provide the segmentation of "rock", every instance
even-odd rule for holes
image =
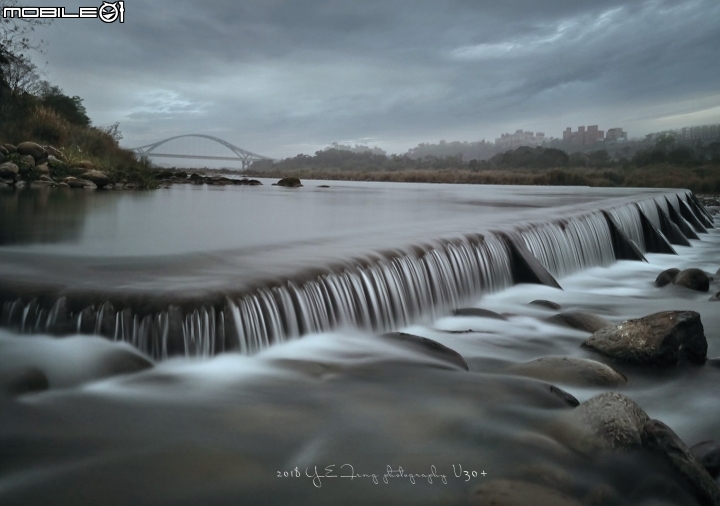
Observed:
[[[82,174],[81,178],[85,180],[90,181],[98,187],[102,187],[107,185],[111,183],[109,176],[104,172],[97,170],[91,170]]]
[[[20,172],[23,173],[27,172],[35,167],[35,160],[32,156],[28,155],[21,156]]]
[[[568,412],[561,417],[562,426],[557,427],[557,437],[574,449],[582,453],[592,455],[599,451],[627,451],[641,448],[643,443],[642,435],[644,426],[649,419],[646,413],[633,401],[627,397],[617,393],[610,392],[598,395],[584,402],[572,411]]]
[[[43,391],[48,389],[49,385],[48,379],[44,373],[36,367],[30,366],[26,366],[17,369],[0,373],[0,387],[7,396],[15,396],[30,392]]]
[[[91,162],[86,160],[82,160],[82,161],[77,162],[73,165],[74,167],[83,169],[88,170],[95,170],[96,166]]]
[[[57,186],[60,188],[69,188],[69,186],[68,184],[64,182],[59,182]]]
[[[705,441],[695,445],[690,448],[690,451],[696,459],[714,479],[720,477],[720,444],[714,441]]]
[[[188,177],[188,176],[187,172],[183,171],[179,171],[174,173],[174,176],[178,178],[184,179]]]
[[[523,481],[509,480],[495,480],[483,484],[474,491],[468,503],[475,506],[583,506],[578,501],[560,491],[545,486]]]
[[[25,155],[30,156],[35,160],[39,160],[48,156],[48,152],[41,146],[35,143],[31,142],[23,142],[18,144],[16,148],[17,152],[21,155]]]
[[[66,161],[66,158],[63,152],[52,146],[46,145],[48,146],[44,146],[44,148],[48,154],[48,156],[52,156],[57,159],[59,160]]]
[[[549,318],[545,321],[559,325],[564,326],[591,333],[608,326],[612,326],[613,323],[598,316],[592,314],[579,312],[563,312]]]
[[[0,154],[5,155],[5,156],[9,155],[9,151],[2,145],[0,145]]]
[[[668,426],[657,420],[649,420],[644,425],[642,434],[644,447],[665,459],[673,470],[682,477],[684,482],[688,485],[700,504],[720,506],[720,486],[706,470],[684,443]]]
[[[410,334],[400,332],[386,333],[381,337],[398,342],[415,350],[421,353],[451,364],[465,370],[469,370],[466,362],[462,356],[457,352],[433,340]]]
[[[709,301],[719,301],[720,299],[720,292],[717,292],[716,294],[709,299]]]
[[[456,316],[483,317],[504,320],[508,320],[504,316],[492,311],[480,308],[460,308],[462,309],[457,309],[452,313]]]
[[[627,378],[623,375],[608,365],[588,359],[568,357],[544,357],[529,362],[513,365],[505,369],[506,373],[529,377],[548,382],[556,382],[576,386],[620,386],[626,384]]]
[[[41,175],[39,178],[40,181],[44,181],[53,183],[55,182],[53,179],[46,175]]]
[[[702,270],[695,268],[692,268],[681,271],[673,281],[675,285],[683,286],[690,289],[703,292],[708,292],[710,281],[708,275]]]
[[[667,285],[672,283],[680,272],[680,270],[676,268],[672,268],[664,271],[660,273],[657,277],[655,281],[655,287],[663,287]]]
[[[629,320],[618,325],[600,329],[584,342],[582,346],[599,352],[615,359],[632,363],[663,366],[675,365],[681,356],[687,357],[690,361],[700,364],[705,363],[707,352],[707,343],[699,313],[692,311],[667,311],[650,315],[639,319]]]
[[[319,185],[318,188],[330,188],[330,186],[328,185]]]
[[[0,178],[4,178],[13,179],[19,173],[19,169],[16,164],[9,162],[5,162],[7,163],[0,164]]]
[[[280,179],[276,184],[275,182],[274,185],[288,187],[299,187],[303,186],[301,183],[300,179],[296,177],[288,177]]]
[[[571,394],[559,388],[554,385],[549,385],[549,391],[558,397],[566,404],[571,407],[576,407],[580,404],[578,400]]]
[[[34,171],[37,174],[46,176],[50,174],[50,170],[47,164],[43,164],[35,166]]]
[[[12,145],[13,144],[6,143],[4,146],[8,153],[9,154],[17,153],[17,151],[16,146]]]
[[[551,301],[547,300],[535,300],[531,302],[528,304],[547,308],[553,310],[561,310],[561,305]]]
[[[83,188],[94,189],[98,187],[92,182],[87,180],[80,179],[73,177],[68,177],[63,181],[73,188]]]

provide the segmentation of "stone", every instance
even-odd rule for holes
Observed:
[[[59,182],[57,186],[60,188],[69,188],[69,186],[68,184],[64,182]]]
[[[456,316],[475,317],[481,317],[497,319],[502,320],[506,320],[508,319],[504,316],[492,311],[480,308],[462,308],[460,309],[456,309],[453,314]]]
[[[720,475],[720,445],[715,441],[710,440],[699,443],[691,447],[690,451],[697,460],[713,478],[718,478]]]
[[[400,332],[386,333],[382,337],[402,344],[411,348],[424,354],[448,363],[465,370],[469,370],[468,366],[464,358],[457,352],[435,341],[419,336]]]
[[[474,490],[468,504],[476,506],[583,506],[580,502],[562,492],[546,486],[519,480],[494,480],[483,484]]]
[[[44,146],[44,148],[50,157],[51,156],[52,156],[59,160],[66,161],[66,158],[63,152],[56,148],[52,146],[46,145],[48,146]]]
[[[580,453],[593,455],[599,451],[616,451],[625,452],[641,448],[643,444],[642,434],[644,426],[649,420],[647,414],[633,401],[624,395],[612,392],[596,395],[573,410],[562,415],[560,419],[561,425],[556,427],[557,437],[566,444]]]
[[[98,187],[92,182],[87,180],[80,179],[73,177],[69,177],[65,178],[64,182],[68,184],[72,188],[83,188],[94,189]]]
[[[11,162],[7,162],[0,165],[0,177],[3,178],[13,179],[19,172],[18,166]]]
[[[277,183],[272,184],[274,185],[286,187],[299,187],[303,186],[301,183],[300,179],[296,177],[288,177],[280,179]]]
[[[28,155],[24,155],[20,157],[21,163],[19,167],[21,173],[27,172],[35,167],[35,160],[32,156]]]
[[[5,156],[9,155],[9,151],[2,145],[0,145],[0,154],[5,155]]]
[[[50,174],[50,170],[47,164],[42,164],[40,165],[35,166],[34,171],[37,174],[46,176]]]
[[[553,310],[561,310],[561,305],[551,301],[547,300],[535,300],[531,302],[528,304],[542,307]]]
[[[655,287],[663,287],[672,283],[680,272],[680,270],[676,268],[672,268],[664,271],[660,273],[657,277],[655,281]]]
[[[676,285],[685,287],[696,291],[707,292],[709,291],[710,280],[707,274],[700,269],[695,268],[692,268],[681,271],[676,277],[673,282]]]
[[[39,178],[40,181],[44,181],[53,183],[55,182],[53,179],[46,175],[41,175]]]
[[[16,148],[18,154],[25,156],[31,156],[35,160],[39,160],[48,156],[48,152],[41,146],[35,143],[31,142],[23,142],[18,144]]]
[[[706,504],[716,506],[720,506],[720,486],[707,471],[681,439],[665,424],[656,420],[648,420],[643,427],[643,443],[646,448],[665,460],[678,476],[679,474],[701,504]]]
[[[13,144],[6,143],[4,146],[8,153],[9,154],[17,153],[17,151],[16,146],[12,145]]]
[[[513,365],[505,369],[506,373],[534,378],[542,381],[563,383],[574,386],[602,387],[603,386],[612,387],[624,385],[627,381],[626,377],[608,365],[589,359],[569,357],[544,357],[529,362]]]
[[[330,186],[328,185],[319,185],[318,188],[330,188]]]
[[[107,185],[111,183],[109,176],[104,172],[97,170],[91,170],[82,174],[81,178],[85,180],[90,181],[98,187],[102,187]]]
[[[47,377],[38,367],[26,366],[17,369],[0,373],[0,387],[7,396],[14,396],[27,393],[47,390],[49,386],[49,382]]]
[[[692,311],[666,311],[646,316],[639,319],[629,320],[618,325],[600,329],[584,342],[582,346],[601,353],[617,360],[639,364],[662,366],[676,365],[681,357],[685,357],[694,363],[701,364],[705,362],[707,353],[707,343],[699,313]]]
[[[577,312],[562,312],[545,320],[551,323],[576,329],[592,333],[605,327],[612,326],[613,323],[598,316],[589,313]]]
[[[188,177],[188,176],[187,172],[183,171],[179,171],[174,173],[174,176],[178,178],[184,179]]]
[[[95,170],[96,168],[95,164],[89,161],[85,160],[81,160],[81,161],[74,163],[74,167],[80,168],[88,170]]]

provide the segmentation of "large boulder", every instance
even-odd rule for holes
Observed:
[[[31,156],[35,160],[40,160],[48,157],[48,152],[41,146],[35,143],[31,142],[23,142],[18,144],[16,148],[17,152],[21,155],[27,155]]]
[[[91,170],[86,172],[81,175],[81,179],[93,182],[97,187],[102,187],[107,185],[111,183],[111,180],[108,175],[104,172],[97,170]]]
[[[703,364],[707,354],[707,343],[699,313],[692,311],[665,311],[600,329],[584,342],[582,346],[599,352],[617,360],[640,364],[663,366],[676,365],[681,355],[696,363]]]
[[[685,287],[694,290],[704,292],[709,292],[710,278],[705,272],[700,269],[695,268],[691,268],[681,271],[676,277],[673,282],[676,285]]]
[[[589,313],[577,312],[562,312],[547,319],[548,322],[563,326],[564,326],[591,333],[608,326],[612,326],[613,323],[598,316]]]
[[[513,365],[504,370],[508,373],[529,377],[548,382],[556,382],[576,386],[601,387],[605,386],[610,387],[625,385],[628,380],[625,376],[606,364],[587,359],[568,357],[544,357],[529,362]]]
[[[11,162],[7,162],[0,165],[0,178],[14,179],[19,172],[18,166]]]
[[[274,185],[288,187],[299,187],[303,186],[301,183],[300,179],[296,177],[288,177],[280,179],[277,183],[272,184]]]
[[[655,281],[655,287],[663,287],[672,283],[676,278],[680,272],[680,270],[676,268],[672,268],[664,271],[660,273],[657,277]]]
[[[644,425],[642,434],[644,447],[654,453],[660,458],[666,461],[676,474],[679,475],[695,496],[700,504],[706,505],[720,506],[720,486],[707,471],[681,439],[666,425],[656,420],[650,420]]]

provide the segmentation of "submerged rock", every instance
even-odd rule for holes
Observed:
[[[702,270],[695,268],[692,268],[681,271],[673,281],[675,285],[683,286],[690,289],[703,292],[708,292],[709,288],[710,280],[707,274]]]
[[[706,470],[684,443],[668,426],[657,420],[650,420],[643,426],[643,443],[645,448],[664,458],[670,466],[683,480],[701,504],[720,506],[720,486]]]
[[[672,268],[664,271],[660,273],[657,277],[655,281],[655,287],[663,287],[669,284],[673,283],[677,276],[680,272],[680,270],[676,268]]]
[[[562,492],[546,486],[523,481],[509,480],[494,480],[479,486],[473,493],[468,503],[475,506],[583,506],[580,502]]]
[[[528,304],[544,307],[553,310],[561,310],[561,305],[557,303],[547,300],[535,300],[531,302]]]
[[[599,352],[618,360],[632,363],[664,366],[675,365],[682,355],[693,362],[701,364],[705,362],[707,353],[707,343],[699,313],[692,311],[665,311],[633,320],[629,320],[619,325],[600,329],[584,342],[582,346]]]
[[[608,365],[588,359],[568,357],[544,357],[529,362],[513,365],[507,368],[505,372],[537,379],[549,382],[557,382],[577,386],[620,386],[626,384],[627,378],[623,375]]]
[[[613,323],[598,316],[589,313],[577,312],[563,312],[549,318],[545,321],[559,325],[564,326],[591,333],[608,326],[612,326]]]
[[[457,352],[435,341],[419,336],[400,332],[386,333],[381,337],[398,342],[424,354],[451,364],[465,370],[469,370],[468,366],[464,358]]]
[[[49,384],[48,379],[44,373],[36,367],[32,366],[28,366],[18,368],[13,370],[0,372],[0,388],[7,396],[15,396],[30,392],[43,391],[48,389]]]
[[[288,177],[280,179],[276,184],[275,182],[274,185],[288,187],[299,187],[303,186],[301,183],[300,179],[296,177]]]
[[[705,441],[695,445],[690,448],[690,451],[697,460],[714,479],[720,476],[720,445],[715,441]]]
[[[453,314],[457,316],[483,317],[504,320],[508,319],[504,316],[492,311],[480,308],[462,308],[455,310]]]

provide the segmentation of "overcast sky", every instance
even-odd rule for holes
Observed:
[[[126,0],[124,24],[105,24],[98,20],[58,20],[39,34],[49,44],[36,61],[46,67],[47,78],[68,94],[82,96],[92,121],[99,126],[119,121],[125,147],[132,147],[183,133],[203,133],[217,136],[251,151],[277,158],[312,152],[335,142],[368,143],[399,154],[421,142],[494,140],[501,133],[523,128],[558,137],[566,126],[597,124],[603,129],[623,126],[632,136],[695,124],[720,123],[720,3],[716,0],[637,1],[633,0],[444,0],[202,0]],[[25,5],[66,5],[69,12],[100,1],[40,0]]]

